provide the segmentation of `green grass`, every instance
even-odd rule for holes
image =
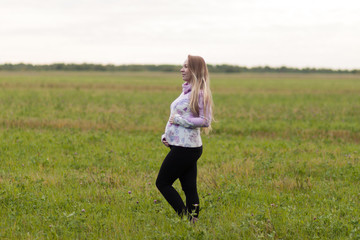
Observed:
[[[360,239],[360,94],[360,75],[251,74],[211,74],[216,121],[213,125],[214,131],[208,136],[203,135],[204,153],[198,163],[198,186],[201,208],[200,219],[195,226],[179,218],[156,189],[155,182],[159,168],[168,150],[159,142],[169,115],[169,104],[180,94],[182,81],[178,74],[168,73],[22,72],[0,72],[0,239]],[[174,186],[180,191],[180,185],[177,181]]]

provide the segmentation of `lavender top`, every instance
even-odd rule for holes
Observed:
[[[166,139],[166,140],[170,145],[186,147],[198,147],[202,146],[202,142],[200,134],[200,127],[209,127],[211,120],[211,115],[210,111],[206,111],[206,116],[204,116],[204,109],[203,96],[202,91],[199,95],[199,116],[194,116],[190,109],[190,105],[191,85],[187,82],[182,85],[183,91],[179,97],[171,104],[170,109],[171,111],[170,116],[174,115],[173,125],[168,121],[165,129],[165,133],[162,135],[162,139]]]

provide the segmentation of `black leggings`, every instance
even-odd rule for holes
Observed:
[[[190,219],[193,217],[198,217],[199,211],[199,200],[196,183],[197,171],[197,161],[200,157],[202,153],[202,147],[191,148],[175,146],[170,146],[171,150],[165,158],[161,166],[156,182],[156,186],[175,211],[181,216],[187,213]],[[186,207],[179,194],[172,186],[176,179],[179,178],[181,185],[186,197]]]

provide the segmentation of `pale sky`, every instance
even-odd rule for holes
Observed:
[[[75,0],[0,0],[0,64],[20,62],[38,64],[61,62],[71,63],[132,64],[182,64],[188,54],[203,56],[208,64],[231,64],[250,67],[267,65],[277,67],[284,65],[291,67],[323,67],[339,69],[360,69],[360,0],[354,0],[234,0]]]

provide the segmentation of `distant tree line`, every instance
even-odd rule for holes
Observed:
[[[178,72],[181,67],[180,65],[171,65],[163,64],[159,65],[147,64],[143,65],[139,64],[121,65],[106,64],[108,65],[83,63],[84,64],[60,63],[38,65],[21,63],[15,64],[5,63],[0,65],[0,71],[143,71],[166,72]],[[335,73],[356,74],[360,74],[360,69],[346,70],[322,68],[293,68],[284,66],[280,67],[259,66],[257,67],[247,67],[227,64],[215,65],[208,64],[208,68],[210,72],[223,73]]]

